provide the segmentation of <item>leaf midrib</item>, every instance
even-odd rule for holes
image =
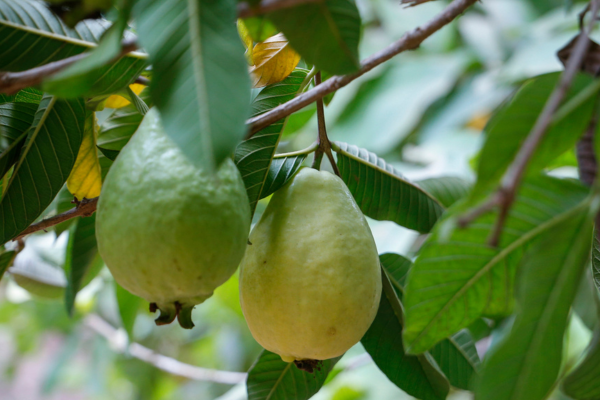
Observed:
[[[291,367],[292,363],[288,363],[280,375],[267,396],[265,400],[270,400],[275,391],[285,375]]]
[[[431,320],[428,324],[407,347],[407,354],[411,350],[420,339],[427,333],[431,327],[449,307],[482,277],[490,271],[497,263],[519,247],[523,245],[545,230],[561,222],[572,214],[579,212],[580,208],[586,208],[591,199],[587,198],[575,207],[546,221],[522,236],[509,245],[495,256],[457,292],[452,297],[446,304]]]
[[[98,44],[79,39],[69,37],[27,26],[18,24],[5,20],[0,20],[0,25],[5,25],[11,28],[23,31],[29,33],[65,43],[83,47],[90,49],[96,48]],[[135,51],[127,54],[125,57],[132,57],[146,60],[149,56],[147,54],[139,51]]]
[[[187,0],[188,8],[188,18],[190,45],[192,54],[193,72],[194,80],[196,84],[196,100],[198,109],[199,125],[204,132],[200,132],[200,141],[204,150],[203,153],[207,158],[205,165],[215,165],[213,150],[213,146],[210,140],[212,136],[210,118],[207,107],[202,107],[202,99],[208,99],[205,77],[202,75],[205,71],[204,67],[202,51],[200,20],[201,20],[201,14],[200,7],[195,0]]]
[[[557,305],[564,288],[562,286],[557,289],[557,282],[564,282],[564,274],[568,275],[574,259],[578,257],[570,250],[564,259],[561,270],[554,280],[548,301],[544,304],[541,318],[535,329],[535,333],[533,336],[533,340],[527,350],[523,361],[521,371],[532,370],[526,366],[531,363],[533,358],[534,353],[533,349],[539,349],[543,335],[539,332],[547,332],[548,328],[553,312]],[[528,382],[523,382],[524,374],[518,373],[516,382],[513,393],[517,394],[516,398],[522,398],[521,394],[525,389]],[[580,216],[581,220],[575,232],[575,237],[581,236],[581,228],[586,222],[585,216]]]

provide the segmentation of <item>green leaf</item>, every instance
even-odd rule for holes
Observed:
[[[18,159],[20,151],[25,141],[27,131],[33,122],[35,114],[38,108],[37,104],[23,103],[5,103],[0,105],[0,176],[4,176],[15,163]]]
[[[402,300],[406,278],[409,271],[412,266],[412,262],[408,259],[400,255],[391,253],[380,254],[380,261],[398,295],[400,300]]]
[[[443,340],[431,349],[430,353],[446,376],[452,386],[467,390],[470,388],[470,383],[473,377],[479,369],[480,362],[474,342],[468,330],[461,330],[454,335],[448,338]],[[401,302],[403,296],[404,282],[409,271],[413,263],[406,258],[397,254],[389,253],[380,255],[381,264],[388,276]]]
[[[250,83],[243,49],[235,27],[236,13],[236,3],[232,0],[191,0],[187,1],[171,0],[160,1],[138,0],[134,8],[141,44],[149,51],[153,69],[153,78],[151,84],[151,97],[161,113],[162,123],[167,133],[194,164],[211,171],[232,153],[246,131],[245,121],[249,114],[250,100]]]
[[[361,20],[358,10],[353,0],[326,0],[324,1],[300,5],[290,9],[280,10],[267,15],[277,28],[282,31],[292,46],[308,63],[313,64],[319,69],[324,70],[336,75],[347,74],[357,71],[359,66],[358,47],[360,38]]]
[[[342,177],[363,213],[367,216],[377,220],[389,220],[407,228],[423,232],[429,232],[444,210],[443,206],[434,198],[418,186],[412,183],[402,176],[396,169],[374,154],[360,148],[340,142],[335,142],[331,144],[337,155],[337,164]]]
[[[117,301],[122,325],[128,335],[130,341],[133,341],[133,329],[134,327],[138,309],[142,299],[139,297],[134,295],[123,288],[115,281],[115,288]]]
[[[547,100],[559,80],[560,73],[552,73],[537,77],[525,83],[515,95],[513,99],[499,110],[485,127],[486,141],[481,151],[477,171],[478,177],[471,197],[477,198],[495,186],[510,164],[533,127]],[[555,120],[529,162],[527,168],[527,173],[531,175],[539,172],[556,158],[572,147],[583,133],[590,121],[596,98],[595,94],[599,89],[598,85],[591,85],[593,78],[583,73],[576,77],[561,109],[555,116]],[[577,107],[564,106],[576,97],[583,100]]]
[[[594,235],[592,251],[592,263],[591,261],[593,279],[596,287],[600,290],[600,238],[598,234],[597,227],[594,232]]]
[[[110,24],[106,20],[87,20],[77,25],[75,29],[68,28],[55,14],[50,11],[42,1],[30,0],[0,0],[0,37],[8,40],[0,40],[0,71],[22,71],[79,54],[87,50],[95,48],[99,39]],[[84,75],[78,75],[77,85],[50,84],[49,88],[57,95],[68,97],[75,97],[84,93],[88,96],[93,96],[109,94],[127,86],[141,73],[146,64],[145,57],[135,53],[122,58],[117,62],[89,70]]]
[[[269,189],[266,186],[268,182],[276,182],[273,180],[269,181],[269,176],[275,179],[272,175],[270,167],[285,124],[285,119],[282,119],[256,133],[249,139],[244,141],[237,146],[234,157],[235,162],[241,174],[245,184],[253,215],[258,200],[274,192],[267,193]],[[294,98],[309,71],[302,69],[297,69],[281,82],[267,86],[258,94],[252,104],[252,116],[257,116],[269,110]]]
[[[521,263],[516,293],[518,308],[514,324],[510,332],[490,353],[486,358],[481,378],[476,387],[476,398],[488,400],[539,400],[546,399],[553,389],[561,367],[563,342],[570,309],[587,262],[591,245],[591,237],[593,229],[590,201],[585,201],[579,206],[564,214],[560,221],[542,235],[531,245]]]
[[[249,18],[243,20],[245,26],[250,36],[254,42],[262,42],[268,38],[278,33],[277,28],[268,19],[261,15]]]
[[[266,179],[263,191],[261,194],[261,199],[274,193],[282,187],[298,172],[307,156],[307,154],[303,154],[301,155],[278,158],[274,158],[269,169]]]
[[[562,383],[561,388],[562,392],[574,400],[595,400],[600,398],[600,363],[600,330],[597,329],[590,345],[586,352],[585,357],[570,374],[565,377]]]
[[[76,296],[82,286],[84,279],[94,264],[94,259],[98,253],[95,232],[95,213],[91,216],[87,217],[80,217],[71,227],[69,235],[69,240],[66,251],[65,266],[64,266],[67,279],[67,286],[65,292],[65,304],[68,314],[72,316]]]
[[[448,177],[438,177],[417,181],[416,183],[427,192],[439,201],[444,207],[448,208],[458,201],[467,196],[472,186],[472,183],[463,178],[447,176]]]
[[[115,159],[122,148],[126,145],[141,123],[143,116],[138,110],[136,105],[132,103],[124,107],[115,109],[107,119],[102,124],[100,128],[97,140],[97,145],[104,155],[111,160]],[[145,102],[150,102],[149,88],[145,88],[139,96]]]
[[[480,365],[480,361],[473,337],[467,329],[463,329],[450,337],[442,341],[433,347],[430,351],[431,356],[435,359],[441,369],[447,377],[452,386],[465,390],[471,389],[471,383],[473,378],[478,372]]]
[[[84,99],[60,100],[52,96],[44,96],[35,115],[34,121],[27,133],[27,137],[7,189],[0,202],[0,243],[4,243],[16,236],[37,218],[47,208],[63,186],[73,167],[83,136],[85,112]]]
[[[0,255],[0,281],[4,275],[4,274],[9,267],[10,267],[14,260],[17,254],[15,251],[3,251]]]
[[[141,72],[145,66],[144,56],[136,55],[129,56],[124,60],[113,61],[119,56],[122,47],[121,42],[129,20],[133,1],[122,1],[117,21],[104,32],[98,46],[89,51],[88,56],[54,75],[43,83],[43,90],[64,97],[77,97],[87,95],[99,95],[104,94],[128,87]],[[91,92],[95,80],[101,77],[97,72],[102,70],[102,74],[110,73],[112,80],[109,92]]]
[[[16,102],[14,103],[28,103],[39,104],[41,100],[43,93],[33,88],[25,88],[14,95],[0,94],[0,104]]]
[[[501,316],[509,314],[513,307],[513,284],[516,267],[526,246],[534,239],[567,218],[571,209],[583,201],[587,193],[587,189],[575,181],[540,176],[524,182],[509,213],[498,248],[488,246],[487,241],[497,217],[497,211],[488,213],[480,217],[464,229],[453,228],[454,220],[465,211],[459,204],[449,211],[425,243],[408,276],[404,301],[406,309],[403,337],[408,353],[420,353],[429,349],[441,340],[468,326],[482,316]]]
[[[321,387],[326,380],[327,376],[339,359],[339,357],[334,359],[324,360],[320,366],[311,373],[298,369],[293,363],[287,363],[281,360],[280,356],[271,352],[264,350],[259,357],[248,373],[247,386],[248,400],[286,400],[290,399],[299,400],[307,400],[315,394]]]
[[[414,356],[406,354],[400,337],[403,325],[402,306],[387,275],[383,272],[382,276],[383,284],[383,290],[377,315],[371,326],[362,339],[361,342],[381,371],[397,386],[410,395],[423,400],[437,400],[445,399],[449,391],[449,383],[429,354]]]

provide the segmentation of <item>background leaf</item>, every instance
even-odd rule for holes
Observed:
[[[342,177],[363,213],[367,216],[377,220],[389,220],[407,228],[423,232],[429,232],[444,210],[441,204],[418,186],[410,182],[399,173],[396,169],[374,154],[354,146],[340,142],[335,142],[331,144],[337,155],[337,164]]]
[[[598,378],[600,375],[600,330],[596,330],[595,334],[587,351],[585,357],[570,374],[565,377],[561,386],[561,390],[569,397],[576,400],[592,400],[600,398],[600,381]]]
[[[74,29],[68,28],[55,14],[50,11],[42,1],[30,0],[0,0],[0,37],[11,39],[0,41],[0,71],[22,71],[79,54],[94,47],[103,33],[111,24],[105,20],[87,20],[78,24]],[[116,91],[128,85],[139,75],[146,65],[145,58],[131,53],[115,63],[97,68],[79,77],[76,86],[56,84],[48,88],[60,96],[72,97],[84,93],[89,96],[108,94]]]
[[[0,255],[0,281],[4,275],[4,274],[9,267],[10,267],[16,256],[16,252],[14,251],[3,251]]]
[[[504,106],[494,115],[485,128],[486,134],[486,141],[480,153],[477,171],[477,179],[472,196],[475,199],[487,190],[493,188],[514,158],[520,147],[533,127],[547,100],[558,81],[560,73],[553,73],[537,77],[525,83],[510,102]],[[591,117],[596,97],[593,93],[585,90],[593,81],[592,77],[581,73],[575,79],[563,105],[581,93],[587,93],[588,99],[573,109],[561,119],[553,123],[528,164],[527,169],[527,174],[536,174],[554,159],[573,147],[588,125]]]
[[[166,132],[194,164],[211,171],[232,153],[246,131],[245,121],[249,113],[250,98],[248,73],[241,43],[234,23],[236,19],[236,3],[232,0],[213,1],[209,0],[196,0],[184,2],[176,0],[155,1],[151,0],[138,0],[134,9],[141,43],[149,53],[153,68],[153,76],[150,87],[153,101],[160,111],[162,123]]]
[[[286,37],[292,46],[308,63],[313,64],[318,68],[336,75],[346,74],[356,71],[359,65],[358,46],[360,37],[361,19],[357,8],[353,0],[327,0],[320,2],[306,4],[270,13],[268,17]]]
[[[250,71],[253,87],[262,87],[282,81],[292,73],[300,60],[300,56],[291,47],[283,34],[278,34],[255,45],[252,52],[253,66]]]
[[[17,235],[36,219],[48,206],[63,186],[73,167],[83,136],[85,112],[84,99],[59,100],[52,96],[44,96],[36,113],[32,127],[28,131],[28,135],[9,185],[0,202],[0,242],[4,243]]]
[[[325,381],[329,372],[333,369],[339,358],[322,361],[322,365],[312,373],[300,370],[292,363],[287,363],[281,360],[280,356],[271,352],[264,350],[250,370],[248,374],[247,382],[248,400],[284,400],[288,399],[301,400],[307,400],[315,394],[321,387]]]
[[[237,146],[234,157],[235,162],[241,174],[245,184],[251,208],[253,214],[258,200],[267,196],[265,188],[269,174],[271,163],[281,136],[286,120],[282,119],[256,133],[250,138],[244,141]],[[293,71],[284,81],[266,87],[257,95],[252,104],[252,116],[259,115],[294,98],[309,71],[302,69]]]
[[[261,193],[261,199],[274,193],[282,187],[298,172],[307,156],[307,154],[280,158],[274,158],[269,169],[266,179],[263,191]]]
[[[429,355],[412,356],[405,354],[402,342],[399,338],[402,331],[402,306],[385,272],[382,276],[384,286],[377,315],[371,326],[362,339],[361,342],[379,368],[394,384],[407,393],[419,399],[430,400],[445,399],[449,390],[449,383]]]
[[[87,217],[79,217],[76,222],[71,227],[65,262],[65,271],[67,278],[67,286],[65,292],[65,304],[68,314],[72,315],[76,296],[83,285],[84,279],[90,272],[94,264],[95,258],[98,253],[95,232],[95,213],[91,216]]]
[[[567,213],[561,221],[545,232],[529,249],[521,264],[518,279],[517,301],[519,305],[514,324],[508,336],[490,352],[485,361],[481,378],[476,387],[476,399],[495,400],[539,400],[547,398],[553,388],[561,366],[564,335],[571,306],[589,255],[593,228],[590,212],[590,202],[586,201],[576,208]]]
[[[117,301],[122,325],[128,335],[130,341],[133,341],[133,329],[134,327],[138,309],[142,302],[140,297],[134,295],[123,288],[115,281],[115,288]]]
[[[96,145],[96,139],[97,125],[95,113],[87,110],[84,128],[84,136],[77,157],[75,164],[67,180],[67,186],[69,190],[78,200],[95,198],[100,195],[102,183],[101,174],[101,170],[98,158],[98,151]]]
[[[145,55],[129,54],[130,64],[121,60],[113,61],[120,55],[122,39],[130,17],[133,0],[120,1],[117,19],[103,34],[98,46],[89,51],[89,55],[44,81],[43,86],[44,91],[65,97],[76,97],[89,95],[95,80],[101,76],[97,72],[101,70],[103,74],[110,74],[112,81],[110,88],[112,92],[125,87],[138,75],[145,66]],[[103,67],[111,63],[110,70]],[[101,92],[92,94],[105,94]],[[127,35],[130,39],[133,35]]]
[[[33,122],[35,114],[38,108],[37,104],[23,103],[5,103],[0,105],[0,176],[4,176],[15,163],[18,159],[20,151],[25,141],[27,131]]]
[[[419,255],[409,273],[404,297],[405,311],[405,326],[403,337],[408,352],[420,353],[429,349],[439,341],[465,328],[482,316],[498,317],[509,314],[513,307],[513,284],[516,267],[527,244],[566,218],[570,210],[583,201],[588,189],[573,181],[540,176],[524,182],[510,211],[498,248],[491,247],[486,243],[497,217],[496,211],[485,214],[463,229],[453,228],[454,219],[464,211],[459,205],[450,210],[422,247]]]
[[[480,363],[474,341],[468,330],[463,329],[452,336],[443,340],[432,348],[430,351],[431,356],[435,359],[438,365],[449,381],[452,386],[466,390],[470,390],[470,384],[473,377],[479,369]],[[387,273],[389,279],[396,292],[400,301],[402,301],[405,279],[413,263],[406,258],[397,254],[389,253],[380,255],[381,265]]]
[[[270,37],[275,35],[278,31],[271,21],[270,21],[262,15],[257,15],[259,16],[248,18],[243,20],[245,26],[249,34],[253,41],[258,43],[263,41]]]
[[[594,232],[593,246],[592,249],[592,263],[591,261],[593,279],[596,287],[600,290],[600,238],[598,235],[597,227]]]
[[[98,134],[97,145],[104,155],[112,160],[115,160],[120,151],[128,142],[139,126],[144,116],[139,112],[134,104],[129,104],[121,108],[115,109],[102,124]],[[142,100],[150,104],[149,88],[145,88],[141,93]]]
[[[443,206],[447,208],[463,198],[467,197],[472,186],[472,183],[463,178],[448,176],[441,177],[431,178],[415,182],[428,193],[438,200]]]

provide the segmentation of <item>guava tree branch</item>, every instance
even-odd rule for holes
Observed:
[[[56,73],[68,67],[78,61],[88,56],[88,51],[80,54],[24,71],[16,72],[0,72],[0,93],[13,94],[25,88],[39,85],[43,80]],[[116,60],[138,49],[137,45],[135,41],[123,41],[121,52],[114,58]]]
[[[98,198],[97,197],[92,199],[84,199],[74,208],[65,212],[43,220],[37,223],[31,225],[12,240],[17,240],[27,235],[38,231],[45,230],[53,226],[73,218],[81,216],[87,217],[92,215],[96,210]]]
[[[247,120],[246,122],[249,127],[249,132],[247,137],[251,137],[256,132],[293,113],[335,91],[345,86],[362,75],[404,51],[416,49],[424,40],[443,27],[451,22],[478,0],[454,0],[440,14],[424,25],[406,33],[400,39],[381,51],[362,61],[359,71],[352,74],[332,77],[323,83],[287,102],[265,113]]]
[[[198,381],[207,381],[224,384],[228,384],[232,385],[243,382],[246,378],[247,374],[242,372],[234,372],[209,369],[190,365],[157,353],[150,349],[138,343],[127,343],[127,338],[124,332],[117,330],[110,324],[99,316],[94,314],[90,314],[85,319],[85,325],[108,340],[111,347],[120,353],[127,353],[138,359],[154,366],[159,369],[175,375]]]
[[[341,175],[332,153],[331,143],[329,140],[326,129],[326,124],[325,120],[323,99],[321,98],[316,101],[318,124],[318,133],[317,144],[318,146],[315,152],[314,159],[314,164],[318,170],[323,154],[327,156],[334,172],[339,178]],[[322,83],[321,78],[321,72],[316,72],[315,79],[316,87]]]
[[[262,0],[258,5],[253,6],[247,2],[239,3],[237,7],[238,17],[241,18],[247,18],[283,9],[297,6],[309,3],[323,2],[323,0]]]
[[[232,385],[244,382],[247,376],[247,373],[225,371],[203,368],[184,363],[169,357],[159,354],[148,348],[138,343],[127,343],[127,338],[125,333],[115,328],[109,323],[99,316],[95,314],[90,314],[84,319],[84,324],[89,328],[106,339],[109,343],[111,347],[120,353],[126,353],[159,369],[172,374],[192,380],[213,382]],[[343,371],[351,371],[361,367],[371,362],[372,360],[368,353],[364,353],[348,360],[345,364]]]
[[[551,94],[528,136],[502,178],[499,186],[495,193],[481,204],[459,220],[459,224],[464,227],[481,214],[488,211],[496,206],[500,206],[499,215],[489,239],[489,245],[497,247],[504,224],[514,200],[529,161],[547,132],[552,122],[553,117],[561,104],[582,64],[587,52],[590,42],[589,35],[594,27],[600,6],[600,0],[591,0],[591,19],[586,30],[582,31],[576,42],[570,57],[556,87]]]

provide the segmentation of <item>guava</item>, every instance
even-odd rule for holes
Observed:
[[[295,361],[297,366],[340,356],[361,339],[375,318],[381,295],[381,274],[378,254],[372,234],[364,217],[343,181],[331,173],[304,168],[285,186],[273,195],[262,217],[251,233],[246,254],[240,268],[240,301],[245,318],[254,337],[265,349],[278,353],[285,362]]]
[[[157,325],[170,324],[177,316],[181,327],[192,329],[191,312],[194,307],[211,296],[215,288],[222,284],[233,274],[244,254],[250,226],[250,208],[243,181],[234,163],[229,158],[213,173],[197,168],[163,131],[158,112],[152,108],[145,116],[140,126],[127,145],[123,148],[106,177],[97,207],[96,231],[99,251],[114,278],[123,288],[149,301],[151,311],[160,310],[161,314],[156,320]]]

